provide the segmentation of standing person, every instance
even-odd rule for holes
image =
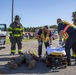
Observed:
[[[58,27],[59,39],[59,44],[62,45],[62,38],[65,38],[66,42],[65,44],[65,48],[67,59],[68,66],[72,65],[71,64],[70,57],[71,59],[70,50],[75,42],[76,42],[76,26],[66,21],[62,21],[59,17],[57,20]]]
[[[22,49],[22,40],[24,33],[24,29],[21,23],[20,24],[20,19],[19,15],[16,15],[13,23],[12,22],[8,29],[9,31],[10,38],[11,46],[11,55],[14,55],[16,51],[16,42],[18,46],[18,52],[19,54],[23,54]]]
[[[75,42],[72,47],[73,53],[72,52],[72,57],[75,58],[75,63],[73,64],[76,64],[76,42]],[[74,25],[76,26],[76,11],[72,13],[73,20],[72,18],[72,20]]]
[[[38,52],[39,58],[41,58],[42,52],[42,44],[44,43],[45,44],[45,48],[47,48],[47,47],[52,45],[52,44],[51,31],[48,26],[44,26],[43,28],[39,30],[37,34],[38,46]]]

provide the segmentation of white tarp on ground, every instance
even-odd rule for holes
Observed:
[[[53,54],[61,55],[59,54],[66,55],[65,49],[61,47],[51,47],[53,48],[47,47],[46,52],[47,50],[48,55],[52,54],[55,55]]]

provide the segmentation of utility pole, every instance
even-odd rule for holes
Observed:
[[[11,15],[12,19],[11,17],[11,22],[13,22],[13,18],[14,12],[14,0],[12,0],[12,17]]]

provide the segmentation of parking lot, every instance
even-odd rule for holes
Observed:
[[[7,44],[6,49],[0,50],[0,75],[6,74],[4,75],[8,74],[6,75],[33,75],[31,74],[36,75],[44,75],[42,74],[47,75],[76,75],[76,66],[68,66],[67,68],[63,69],[57,69],[57,70],[53,72],[51,68],[47,67],[46,64],[42,63],[44,62],[37,61],[36,65],[35,66],[32,70],[28,70],[26,65],[24,64],[21,65],[18,69],[14,70],[15,69],[10,69],[7,64],[8,61],[10,61],[10,58],[13,56],[10,56],[10,46],[11,45]],[[29,50],[31,51],[35,51],[37,54],[37,41],[35,40],[36,41],[24,42],[23,43],[23,52],[25,52]],[[53,40],[53,46],[56,46],[54,47],[58,46],[58,40]],[[45,49],[44,44],[43,46],[43,55],[44,57]],[[17,52],[16,50],[16,55],[14,56],[17,56]],[[72,63],[75,63],[73,61],[72,59]]]

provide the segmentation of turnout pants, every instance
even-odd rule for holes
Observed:
[[[76,62],[76,42],[75,42],[72,47],[72,52],[73,50],[72,54],[72,58],[73,56],[75,58],[75,62]]]
[[[41,45],[38,45],[38,55],[41,56],[42,54],[42,46],[43,42],[41,41],[42,42]],[[44,42],[45,46],[45,48],[49,47],[49,40],[48,42]]]
[[[21,37],[12,37],[10,38],[11,46],[11,53],[15,53],[16,51],[16,44],[17,42],[18,49],[18,53],[22,52],[22,41]]]
[[[15,59],[11,61],[10,63],[12,62],[14,65],[15,63],[19,66],[17,67],[21,66],[22,63],[25,63],[26,64],[28,69],[32,69],[35,65],[36,64],[36,60],[30,55],[32,54],[25,54],[23,55],[22,55],[18,57],[14,58]],[[10,66],[12,65],[8,65]]]
[[[68,63],[70,63],[71,53],[70,55],[70,50],[75,42],[76,42],[76,35],[75,34],[71,34],[73,35],[70,35],[66,42],[65,47],[66,54]],[[74,51],[75,53],[76,51],[76,50]]]

